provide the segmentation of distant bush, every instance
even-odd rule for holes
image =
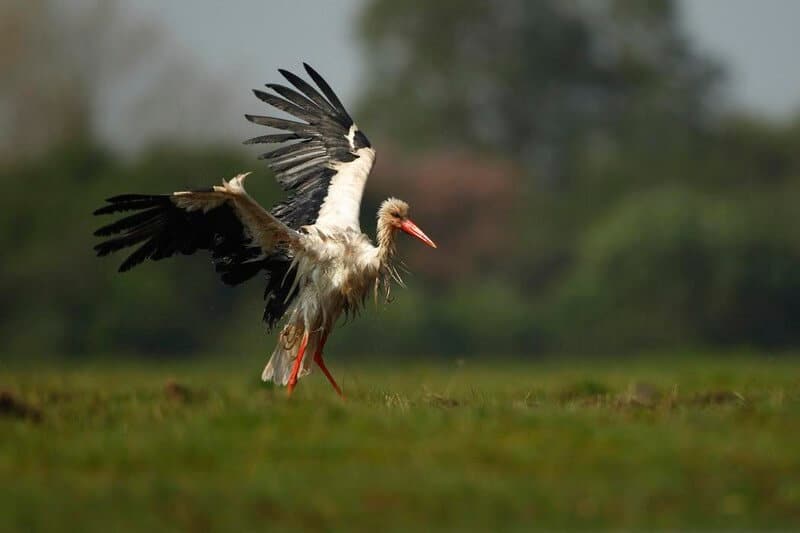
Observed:
[[[800,341],[800,331],[790,325],[800,323],[800,247],[782,227],[782,220],[789,220],[779,212],[767,213],[733,202],[682,189],[661,189],[630,196],[607,217],[587,232],[579,247],[574,271],[561,286],[549,309],[543,312],[542,321],[554,345],[576,349],[628,349],[694,343],[751,344],[766,346],[783,346]]]

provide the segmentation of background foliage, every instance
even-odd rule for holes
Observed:
[[[726,82],[722,66],[695,50],[681,28],[674,1],[605,2],[512,1],[402,2],[372,0],[361,15],[360,38],[367,56],[369,83],[353,112],[379,149],[379,161],[365,199],[363,227],[371,229],[375,205],[389,193],[408,199],[418,223],[442,246],[435,253],[405,242],[402,248],[413,274],[392,304],[333,335],[331,349],[341,353],[452,354],[631,351],[692,346],[788,348],[800,345],[800,238],[795,220],[800,191],[800,121],[773,124],[729,113],[715,104]],[[261,288],[257,281],[235,291],[221,286],[205,258],[181,258],[116,276],[114,261],[97,261],[92,254],[93,211],[105,197],[122,192],[159,192],[212,183],[254,166],[254,154],[230,145],[180,146],[168,140],[130,156],[105,148],[93,128],[92,88],[116,75],[107,57],[65,53],[56,58],[24,44],[35,30],[63,48],[93,42],[107,33],[110,22],[98,14],[70,34],[52,18],[47,2],[37,2],[38,15],[15,19],[15,32],[5,33],[2,132],[7,136],[0,152],[0,247],[0,331],[6,353],[15,355],[116,353],[189,355],[201,352],[268,351],[258,324]],[[251,191],[267,206],[280,198],[266,171],[261,169]],[[125,46],[120,62],[146,62],[148,47]],[[31,62],[41,66],[37,80],[24,67]]]

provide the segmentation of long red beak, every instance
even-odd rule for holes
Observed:
[[[437,248],[437,245],[415,224],[411,220],[407,219],[400,224],[400,229],[406,233],[418,239],[427,245],[433,248]]]

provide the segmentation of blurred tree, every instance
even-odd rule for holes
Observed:
[[[470,147],[487,149],[532,165],[539,176],[563,185],[580,150],[609,151],[637,141],[663,150],[664,139],[657,138],[677,129],[683,134],[703,126],[709,115],[711,90],[721,71],[709,60],[693,52],[679,26],[677,2],[670,0],[641,1],[619,0],[580,1],[542,0],[457,0],[439,2],[372,0],[361,16],[361,29],[368,60],[367,85],[362,110],[372,130],[408,148]]]
[[[0,83],[0,162],[43,154],[58,144],[92,136],[95,116],[94,109],[101,100],[100,95],[120,77],[130,74],[132,69],[159,44],[159,33],[153,25],[138,21],[134,24],[122,16],[117,1],[84,1],[69,8],[50,0],[6,0],[0,6],[0,69],[3,73]]]
[[[396,2],[371,0],[361,23],[371,71],[362,113],[354,113],[379,147],[378,164],[367,191],[363,228],[372,228],[375,202],[392,193],[411,201],[414,215],[442,248],[434,253],[408,242],[403,251],[421,251],[408,261],[416,275],[383,315],[369,310],[359,323],[334,336],[332,349],[338,353],[452,354],[529,353],[538,350],[628,350],[695,345],[799,346],[800,227],[793,222],[800,197],[800,121],[783,126],[715,114],[712,96],[719,71],[710,60],[696,55],[682,35],[674,1],[597,0]],[[106,197],[129,189],[147,193],[207,184],[252,165],[251,156],[217,145],[180,146],[179,127],[163,129],[161,143],[126,158],[108,148],[97,129],[101,92],[111,90],[143,60],[152,68],[153,27],[122,20],[116,3],[82,0],[82,9],[62,11],[54,0],[11,1],[0,4],[0,183],[0,247],[7,253],[0,265],[0,333],[5,354],[93,353],[192,354],[201,351],[266,351],[259,323],[262,285],[255,280],[237,291],[221,286],[210,264],[195,256],[146,265],[123,277],[115,274],[116,258],[99,262],[92,253],[93,210]],[[207,113],[185,113],[189,78],[204,92],[216,87],[189,69],[172,69],[168,60],[150,95],[129,104],[143,122],[177,125],[172,113],[214,123]],[[267,206],[278,196],[269,178],[251,181],[252,192]]]
[[[519,179],[519,170],[504,160],[462,152],[441,151],[412,157],[401,157],[389,149],[381,149],[367,192],[370,197],[380,201],[389,196],[398,195],[411,204],[414,217],[447,253],[433,253],[428,249],[401,240],[401,250],[414,272],[421,273],[437,285],[459,283],[477,276],[484,276],[489,272],[504,272],[504,265],[497,262],[496,258],[508,255],[511,242],[505,236],[512,221],[512,211],[508,208],[515,203],[514,185]],[[374,209],[366,205],[361,212],[370,219],[364,221],[363,228],[374,228]]]
[[[750,345],[785,347],[800,343],[800,333],[794,325],[800,321],[800,243],[792,230],[786,231],[783,227],[792,225],[795,209],[786,204],[753,202],[748,210],[738,202],[673,186],[632,195],[608,216],[589,229],[579,248],[580,261],[548,306],[543,306],[542,317],[550,336],[563,350],[634,350],[675,345]]]

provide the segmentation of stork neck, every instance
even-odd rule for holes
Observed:
[[[395,237],[396,229],[388,222],[382,219],[379,219],[377,227],[378,252],[381,263],[385,264],[389,262],[395,254],[396,250]]]

